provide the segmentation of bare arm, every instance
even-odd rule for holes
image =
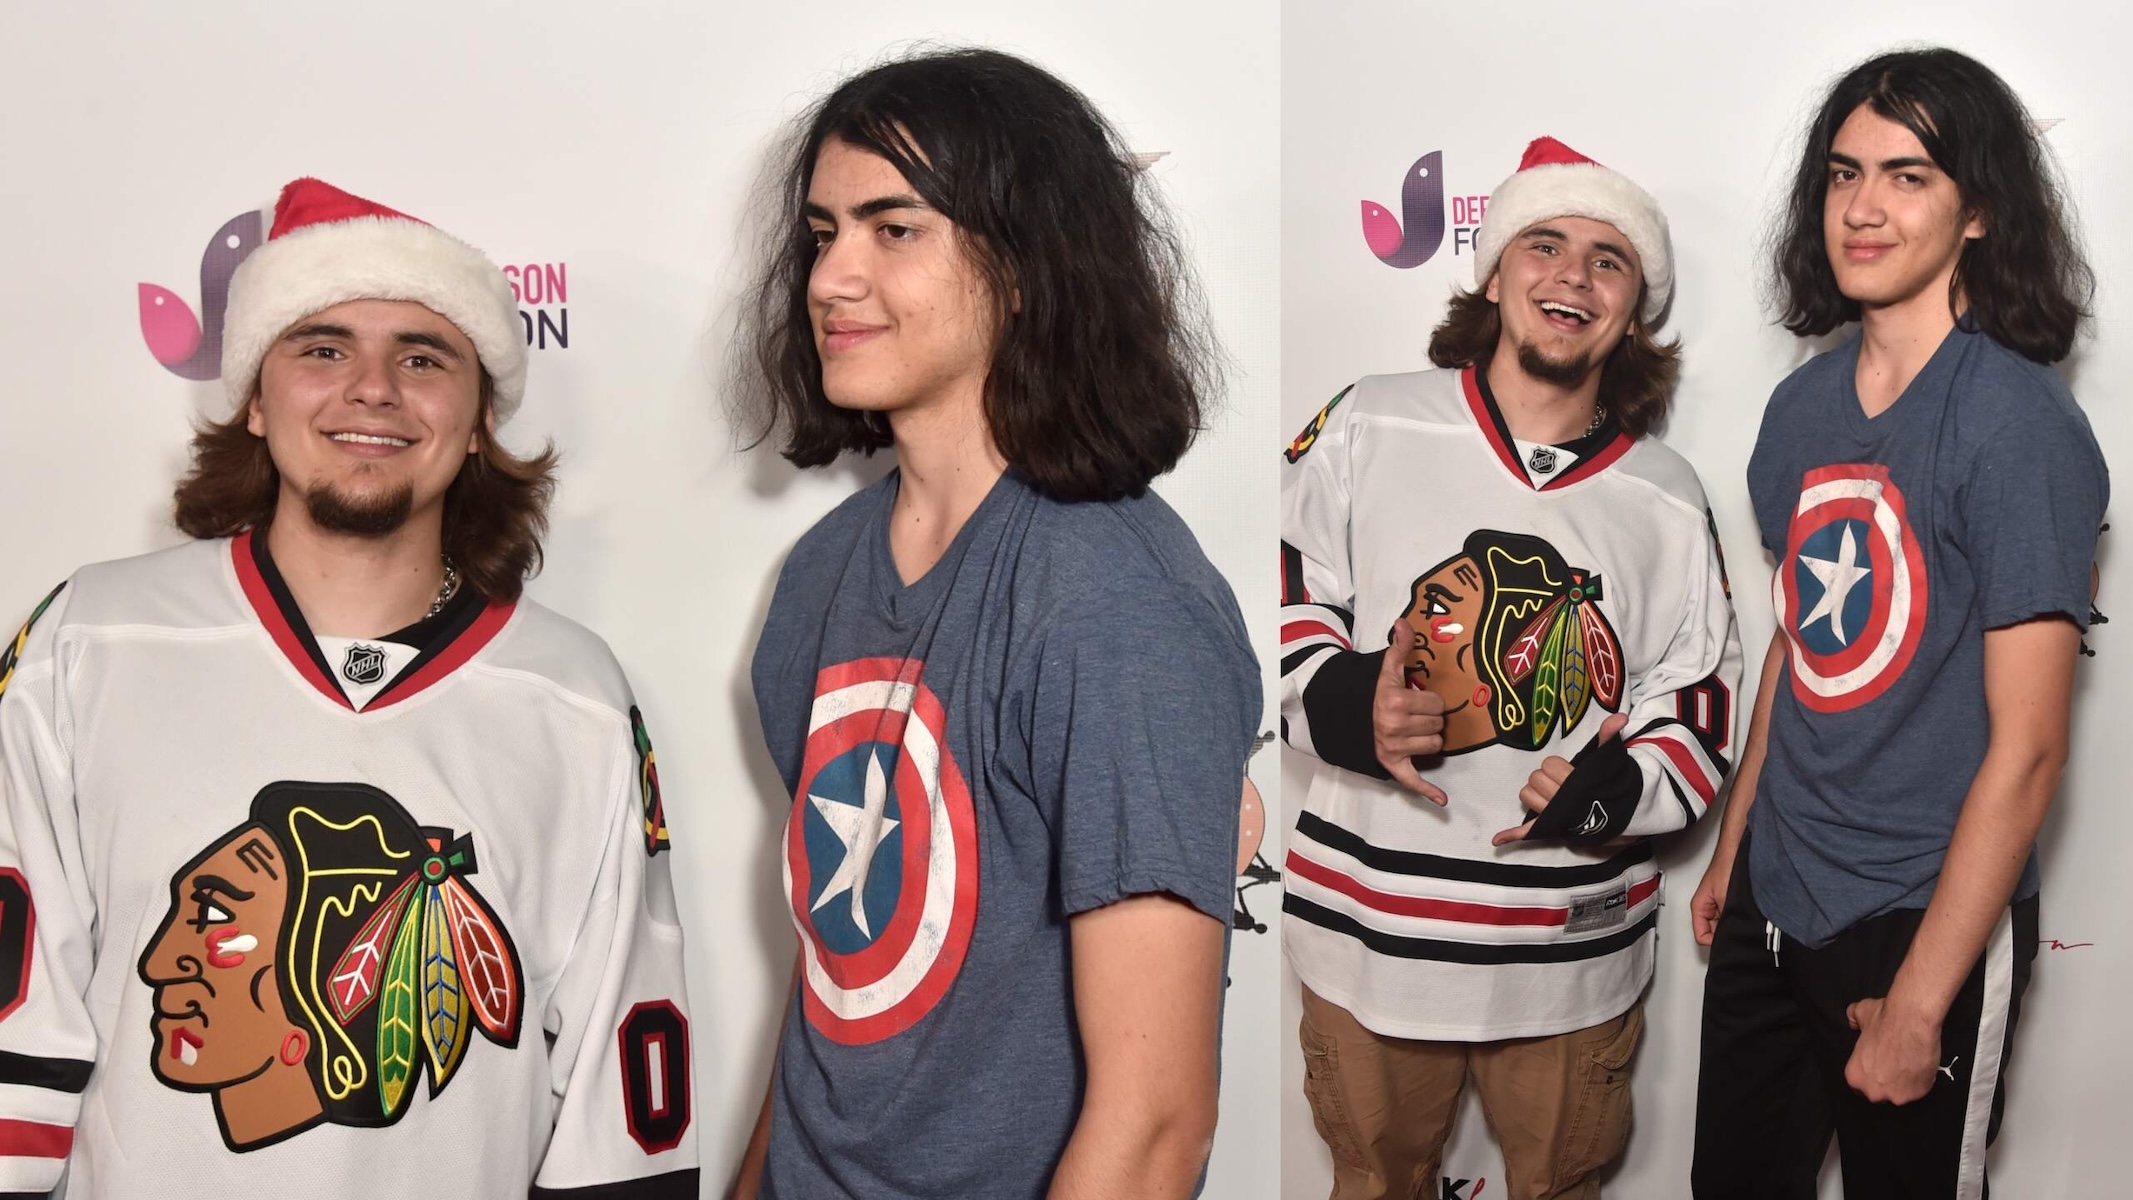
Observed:
[[[775,1084],[774,1078],[766,1084],[765,1097],[738,1168],[736,1180],[726,1193],[727,1200],[756,1200],[761,1184],[771,1126],[772,1095]],[[799,985],[800,964],[796,958],[784,1010],[789,1015],[793,997]],[[783,1021],[781,1017],[780,1034],[775,1044],[782,1044]],[[772,1067],[773,1075],[776,1069],[774,1056]]]
[[[1774,632],[1764,660],[1746,742],[1723,810],[1720,833],[1704,876],[1691,901],[1691,918],[1695,940],[1706,947],[1712,943],[1719,915],[1723,911],[1728,885],[1767,752],[1770,718],[1776,690],[1782,680],[1786,648],[1782,629]]]
[[[1869,1100],[1906,1103],[1928,1092],[1937,1066],[1942,1022],[2010,899],[2058,785],[2068,754],[2073,673],[2079,644],[2079,628],[2064,618],[2047,618],[1986,632],[1984,686],[1991,728],[1985,757],[1969,788],[1932,897],[1911,946],[1886,998],[1862,1000],[1851,1006],[1851,1019],[1862,1035],[1846,1071],[1847,1082]]]
[[[1223,926],[1167,893],[1135,896],[1070,918],[1072,984],[1078,1033],[1087,1063],[1087,1085],[1080,1114],[1048,1193],[1050,1200],[1183,1200],[1191,1194],[1210,1152],[1217,1112],[1217,1050],[1223,976]]]

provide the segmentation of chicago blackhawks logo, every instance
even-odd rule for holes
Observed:
[[[1285,460],[1294,464],[1312,447],[1338,404],[1352,391],[1352,385],[1340,392],[1319,411],[1310,423],[1291,443],[1284,453]]]
[[[1774,603],[1791,646],[1792,686],[1798,700],[1817,711],[1834,712],[1857,707],[1879,696],[1900,677],[1918,648],[1926,617],[1927,581],[1924,558],[1908,520],[1904,498],[1884,467],[1876,464],[1838,464],[1807,471],[1789,528],[1786,553],[1773,578]]]
[[[45,596],[32,612],[17,634],[6,643],[0,643],[0,697],[4,694],[27,643],[32,628],[57,597],[66,584],[62,583]]]
[[[633,743],[638,756],[638,777],[642,822],[647,854],[654,855],[670,848],[670,837],[666,822],[655,754],[640,710],[633,704],[629,713]]]
[[[894,1036],[924,1018],[954,982],[968,946],[979,900],[977,846],[972,799],[947,742],[944,708],[921,680],[922,662],[876,657],[839,664],[820,672],[795,799],[786,830],[785,882],[802,944],[803,1008],[816,1029],[842,1044],[866,1044]]]
[[[398,1121],[425,1073],[433,1100],[449,1085],[475,1033],[500,1046],[516,1046],[522,1013],[523,979],[514,944],[470,879],[478,870],[471,836],[418,825],[392,797],[368,785],[276,782],[254,797],[248,821],[202,851],[172,878],[170,908],[138,963],[138,975],[155,990],[151,1071],[172,1089],[211,1093],[225,1145],[240,1153],[282,1141],[322,1122],[380,1127]]]
[[[1619,639],[1599,606],[1604,593],[1599,575],[1570,567],[1550,543],[1530,536],[1484,530],[1469,534],[1460,553],[1432,568],[1414,582],[1406,617],[1416,636],[1405,666],[1410,683],[1439,694],[1444,702],[1445,754],[1459,753],[1498,743],[1531,750],[1545,745],[1556,729],[1574,730],[1593,701],[1611,712],[1621,704],[1623,671]]]

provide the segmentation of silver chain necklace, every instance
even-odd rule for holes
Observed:
[[[1607,411],[1604,405],[1596,403],[1593,417],[1584,435],[1589,436],[1599,431],[1607,417]]]
[[[454,563],[447,556],[443,561],[444,576],[438,592],[423,619],[435,618],[457,593],[460,583],[460,576]]]

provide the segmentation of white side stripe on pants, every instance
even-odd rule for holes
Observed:
[[[1980,1200],[1984,1193],[1988,1134],[1993,1096],[1999,1082],[2011,1000],[2013,947],[2012,911],[2004,909],[1981,956],[1984,967],[1982,1008],[1979,1021],[1960,1156],[1957,1200]]]

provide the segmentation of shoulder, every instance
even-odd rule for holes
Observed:
[[[1764,424],[1766,430],[1774,420],[1794,415],[1803,408],[1845,389],[1848,375],[1856,369],[1859,333],[1855,331],[1841,343],[1816,355],[1786,375],[1774,389],[1765,411]]]
[[[1978,343],[1954,389],[1954,399],[1966,424],[1987,432],[1983,439],[1988,445],[2002,438],[2064,440],[2099,453],[2087,419],[2065,381],[2054,367],[2036,363],[1982,334],[1972,334]]]
[[[521,596],[505,628],[477,661],[491,674],[502,672],[540,681],[549,690],[590,706],[626,718],[635,702],[626,676],[607,643],[590,629],[526,596]]]
[[[1699,523],[1708,505],[1707,495],[1697,472],[1685,457],[1656,438],[1649,436],[1638,440],[1613,468],[1618,476],[1637,480],[1657,490],[1660,494],[1686,508]]]
[[[62,623],[69,626],[137,625],[195,629],[227,625],[244,621],[246,615],[231,561],[231,542],[226,538],[186,542],[163,550],[84,566],[69,579],[62,591],[65,601]]]
[[[1365,376],[1354,385],[1351,400],[1358,416],[1383,417],[1429,424],[1465,424],[1468,403],[1464,369],[1431,369],[1422,371]]]
[[[1136,496],[1113,501],[1062,502],[1032,491],[1030,514],[1017,559],[1018,580],[1027,583],[1032,575],[1053,595],[1086,597],[1111,593],[1129,580],[1157,582],[1182,592],[1231,601],[1228,586],[1206,557],[1193,533],[1174,509],[1152,489]]]
[[[897,474],[892,471],[882,478],[847,497],[813,525],[796,541],[783,569],[788,572],[825,559],[842,562],[883,506],[893,500]]]

